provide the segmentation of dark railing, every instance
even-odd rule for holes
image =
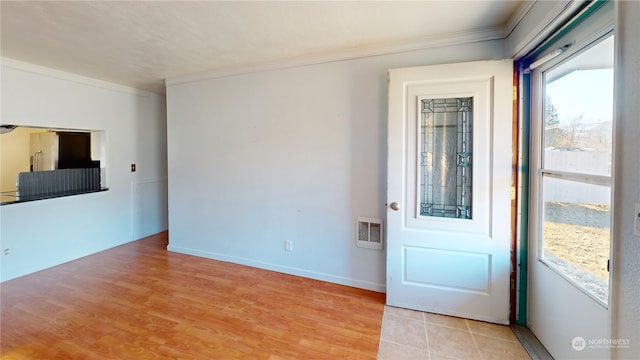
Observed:
[[[18,174],[18,194],[21,199],[25,200],[31,198],[45,198],[55,196],[63,196],[86,192],[100,191],[100,168],[79,168],[77,169],[68,169],[45,171],[23,172]]]

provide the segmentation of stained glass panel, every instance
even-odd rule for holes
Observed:
[[[427,216],[472,219],[472,213],[472,143],[473,97],[465,98],[421,99],[420,104],[421,123],[420,130],[420,215]]]

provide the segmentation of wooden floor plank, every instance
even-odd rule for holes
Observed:
[[[167,236],[165,232],[56,267],[0,284],[1,299],[0,352],[2,359],[298,359],[375,359],[377,354],[384,303],[384,294],[223,262],[167,252]]]

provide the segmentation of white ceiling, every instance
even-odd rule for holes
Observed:
[[[514,18],[527,4],[521,1],[335,1],[260,1],[256,2],[182,1],[4,1],[0,2],[1,18],[1,55],[5,57],[118,84],[163,93],[165,79],[207,72],[224,72],[307,58],[339,59],[337,54],[371,54],[415,49],[437,43],[437,39],[463,39],[504,38],[515,24]]]

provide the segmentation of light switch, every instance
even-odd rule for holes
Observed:
[[[640,203],[636,203],[635,206],[635,210],[634,215],[635,217],[634,230],[636,236],[640,236]]]

